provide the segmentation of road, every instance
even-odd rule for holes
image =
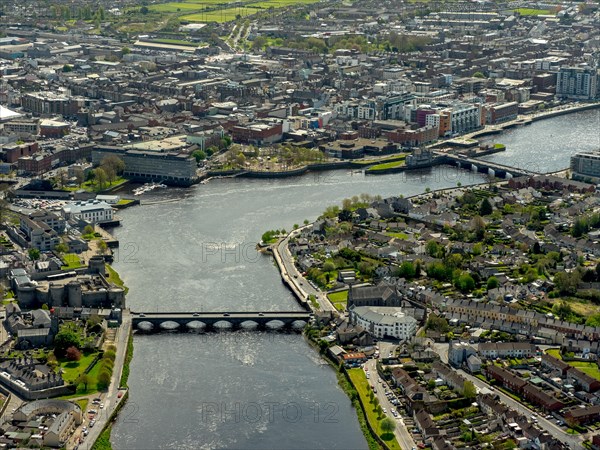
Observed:
[[[465,378],[473,383],[478,389],[487,389],[498,395],[501,401],[508,406],[528,418],[537,412],[532,410],[518,402],[499,390],[481,380],[458,368],[457,372]],[[570,435],[566,433],[564,429],[560,427],[553,421],[545,419],[541,415],[537,415],[538,422],[538,426],[567,445],[574,450],[583,449],[582,440],[581,435]],[[448,344],[435,343],[434,346],[435,351],[439,354],[442,362],[448,364]]]
[[[123,322],[118,331],[115,342],[117,347],[114,369],[109,389],[107,393],[102,395],[104,405],[104,409],[94,408],[99,411],[96,418],[96,423],[94,427],[89,429],[89,434],[79,446],[79,450],[86,450],[90,449],[98,438],[113,412],[123,398],[118,398],[119,384],[125,359],[129,334],[131,327],[131,317],[128,310],[123,310]],[[88,409],[93,406],[89,405]],[[87,418],[87,411],[85,415]]]
[[[278,242],[273,248],[275,258],[279,260],[283,266],[282,275],[285,281],[292,285],[292,290],[297,291],[302,298],[306,298],[310,295],[314,295],[319,305],[319,309],[325,311],[332,311],[335,315],[339,315],[337,311],[326,295],[326,294],[310,285],[309,283],[296,268],[291,254],[288,247],[289,239],[299,233],[301,228],[292,232],[285,238]]]
[[[385,394],[385,390],[392,391],[392,390],[384,380],[380,383],[378,381],[380,377],[377,372],[376,363],[376,359],[370,359],[365,363],[365,367],[368,369],[370,376],[370,384],[376,387],[376,395],[382,408],[387,410],[387,415],[397,424],[394,433],[399,444],[402,450],[410,450],[416,446],[411,434],[404,423],[404,422],[400,414],[398,418],[394,418],[391,411],[396,408],[388,399]]]

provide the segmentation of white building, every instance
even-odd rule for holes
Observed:
[[[402,340],[407,340],[411,338],[416,334],[417,326],[417,320],[407,315],[398,307],[387,307],[359,306],[351,309],[350,314],[350,321],[354,324],[360,325],[377,338],[382,338],[386,336]]]
[[[81,219],[94,224],[104,222],[108,222],[113,220],[114,212],[113,208],[108,203],[97,200],[90,200],[86,202],[81,201],[75,202],[70,202],[63,206],[62,212],[65,219]]]
[[[477,104],[468,104],[454,103],[450,109],[451,115],[451,129],[452,133],[462,134],[478,128],[481,126],[481,105]]]

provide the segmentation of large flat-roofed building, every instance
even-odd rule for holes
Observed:
[[[172,185],[190,185],[198,181],[196,160],[191,155],[196,146],[188,144],[185,136],[174,136],[165,139],[140,142],[123,147],[107,146],[96,146],[92,153],[92,161],[94,165],[99,165],[106,156],[115,155],[122,159],[125,163],[124,176],[145,181],[158,181]]]
[[[79,106],[77,101],[70,96],[49,92],[26,93],[22,98],[22,105],[24,109],[38,115],[52,115],[59,114],[65,116],[75,115],[77,113]]]
[[[114,216],[114,210],[108,203],[96,200],[90,200],[86,202],[71,202],[66,204],[62,209],[64,217],[67,219],[75,218],[76,219],[82,219],[93,224],[112,221]]]
[[[557,82],[556,93],[557,97],[562,98],[576,100],[590,100],[595,99],[598,95],[598,69],[591,67],[581,66],[579,67],[561,67],[557,77]]]
[[[571,157],[571,162],[570,166],[572,171],[573,178],[578,179],[584,179],[588,178],[600,181],[600,150],[596,152],[581,152]]]
[[[350,309],[350,321],[354,324],[361,326],[374,336],[381,339],[387,336],[401,340],[409,340],[415,335],[418,323],[416,319],[405,314],[401,308],[397,307],[383,307],[361,306]]]

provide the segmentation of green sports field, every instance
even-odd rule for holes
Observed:
[[[248,0],[243,2],[243,6],[229,7],[229,6],[240,2],[233,2],[226,0],[186,0],[181,2],[170,2],[148,6],[151,11],[177,14],[178,13],[182,14],[179,18],[184,21],[197,22],[226,22],[234,20],[239,16],[244,17],[272,8],[276,9],[301,4],[310,4],[318,2],[318,0]]]

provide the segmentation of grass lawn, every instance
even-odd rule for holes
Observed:
[[[382,433],[381,428],[381,424],[382,420],[378,418],[374,405],[370,402],[368,393],[371,389],[370,385],[365,375],[364,369],[359,368],[348,370],[348,373],[364,405],[368,420],[372,427],[383,441],[385,442],[390,450],[400,450],[400,447],[393,433]]]
[[[134,202],[136,200],[126,199],[120,199],[118,203],[116,204],[119,206],[123,206],[128,205]]]
[[[530,8],[519,8],[512,11],[517,12],[521,15],[524,16],[545,15],[553,15],[553,13],[551,10],[547,10]]]
[[[367,171],[372,172],[381,171],[395,168],[404,166],[405,164],[405,159],[401,159],[403,160],[379,164],[372,166],[367,169]]]
[[[215,22],[220,23],[232,21],[236,19],[238,14],[239,16],[244,17],[257,13],[259,10],[252,8],[243,7],[239,8],[229,8],[187,15],[180,17],[181,20],[196,22]]]
[[[560,354],[560,349],[556,348],[554,349],[550,349],[546,350],[546,353],[549,355],[554,357],[558,359],[562,359],[562,358]]]
[[[348,290],[346,290],[328,294],[329,299],[337,310],[342,311],[346,309],[348,294]]]
[[[600,313],[600,306],[588,301],[585,301],[580,299],[570,298],[568,301],[569,305],[575,313],[579,314],[583,316],[588,316]]]
[[[80,261],[79,255],[78,255],[74,253],[69,253],[64,255],[63,259],[68,264],[61,267],[62,270],[69,270],[79,268],[84,266]]]
[[[75,381],[79,375],[83,373],[85,369],[89,366],[95,357],[98,352],[91,352],[87,353],[82,353],[81,359],[78,361],[70,361],[66,359],[59,359],[60,367],[64,372],[62,376],[64,380],[68,383],[70,381]]]
[[[99,192],[109,188],[115,187],[128,181],[128,180],[122,177],[118,176],[112,183],[108,182],[102,186],[96,183],[91,181],[87,181],[82,184],[81,187],[77,186],[73,187],[65,187],[62,189],[69,191],[77,191],[81,189],[88,192]]]
[[[399,239],[404,240],[408,238],[408,235],[404,233],[396,232],[385,232],[386,235]]]
[[[596,380],[600,380],[600,370],[595,362],[586,362],[574,361],[570,361],[567,363],[574,367],[592,377],[596,379]]]
[[[128,291],[128,288],[124,283],[117,272],[108,264],[106,264],[106,267],[108,275],[108,281],[109,281],[124,289],[125,293],[126,295]]]

